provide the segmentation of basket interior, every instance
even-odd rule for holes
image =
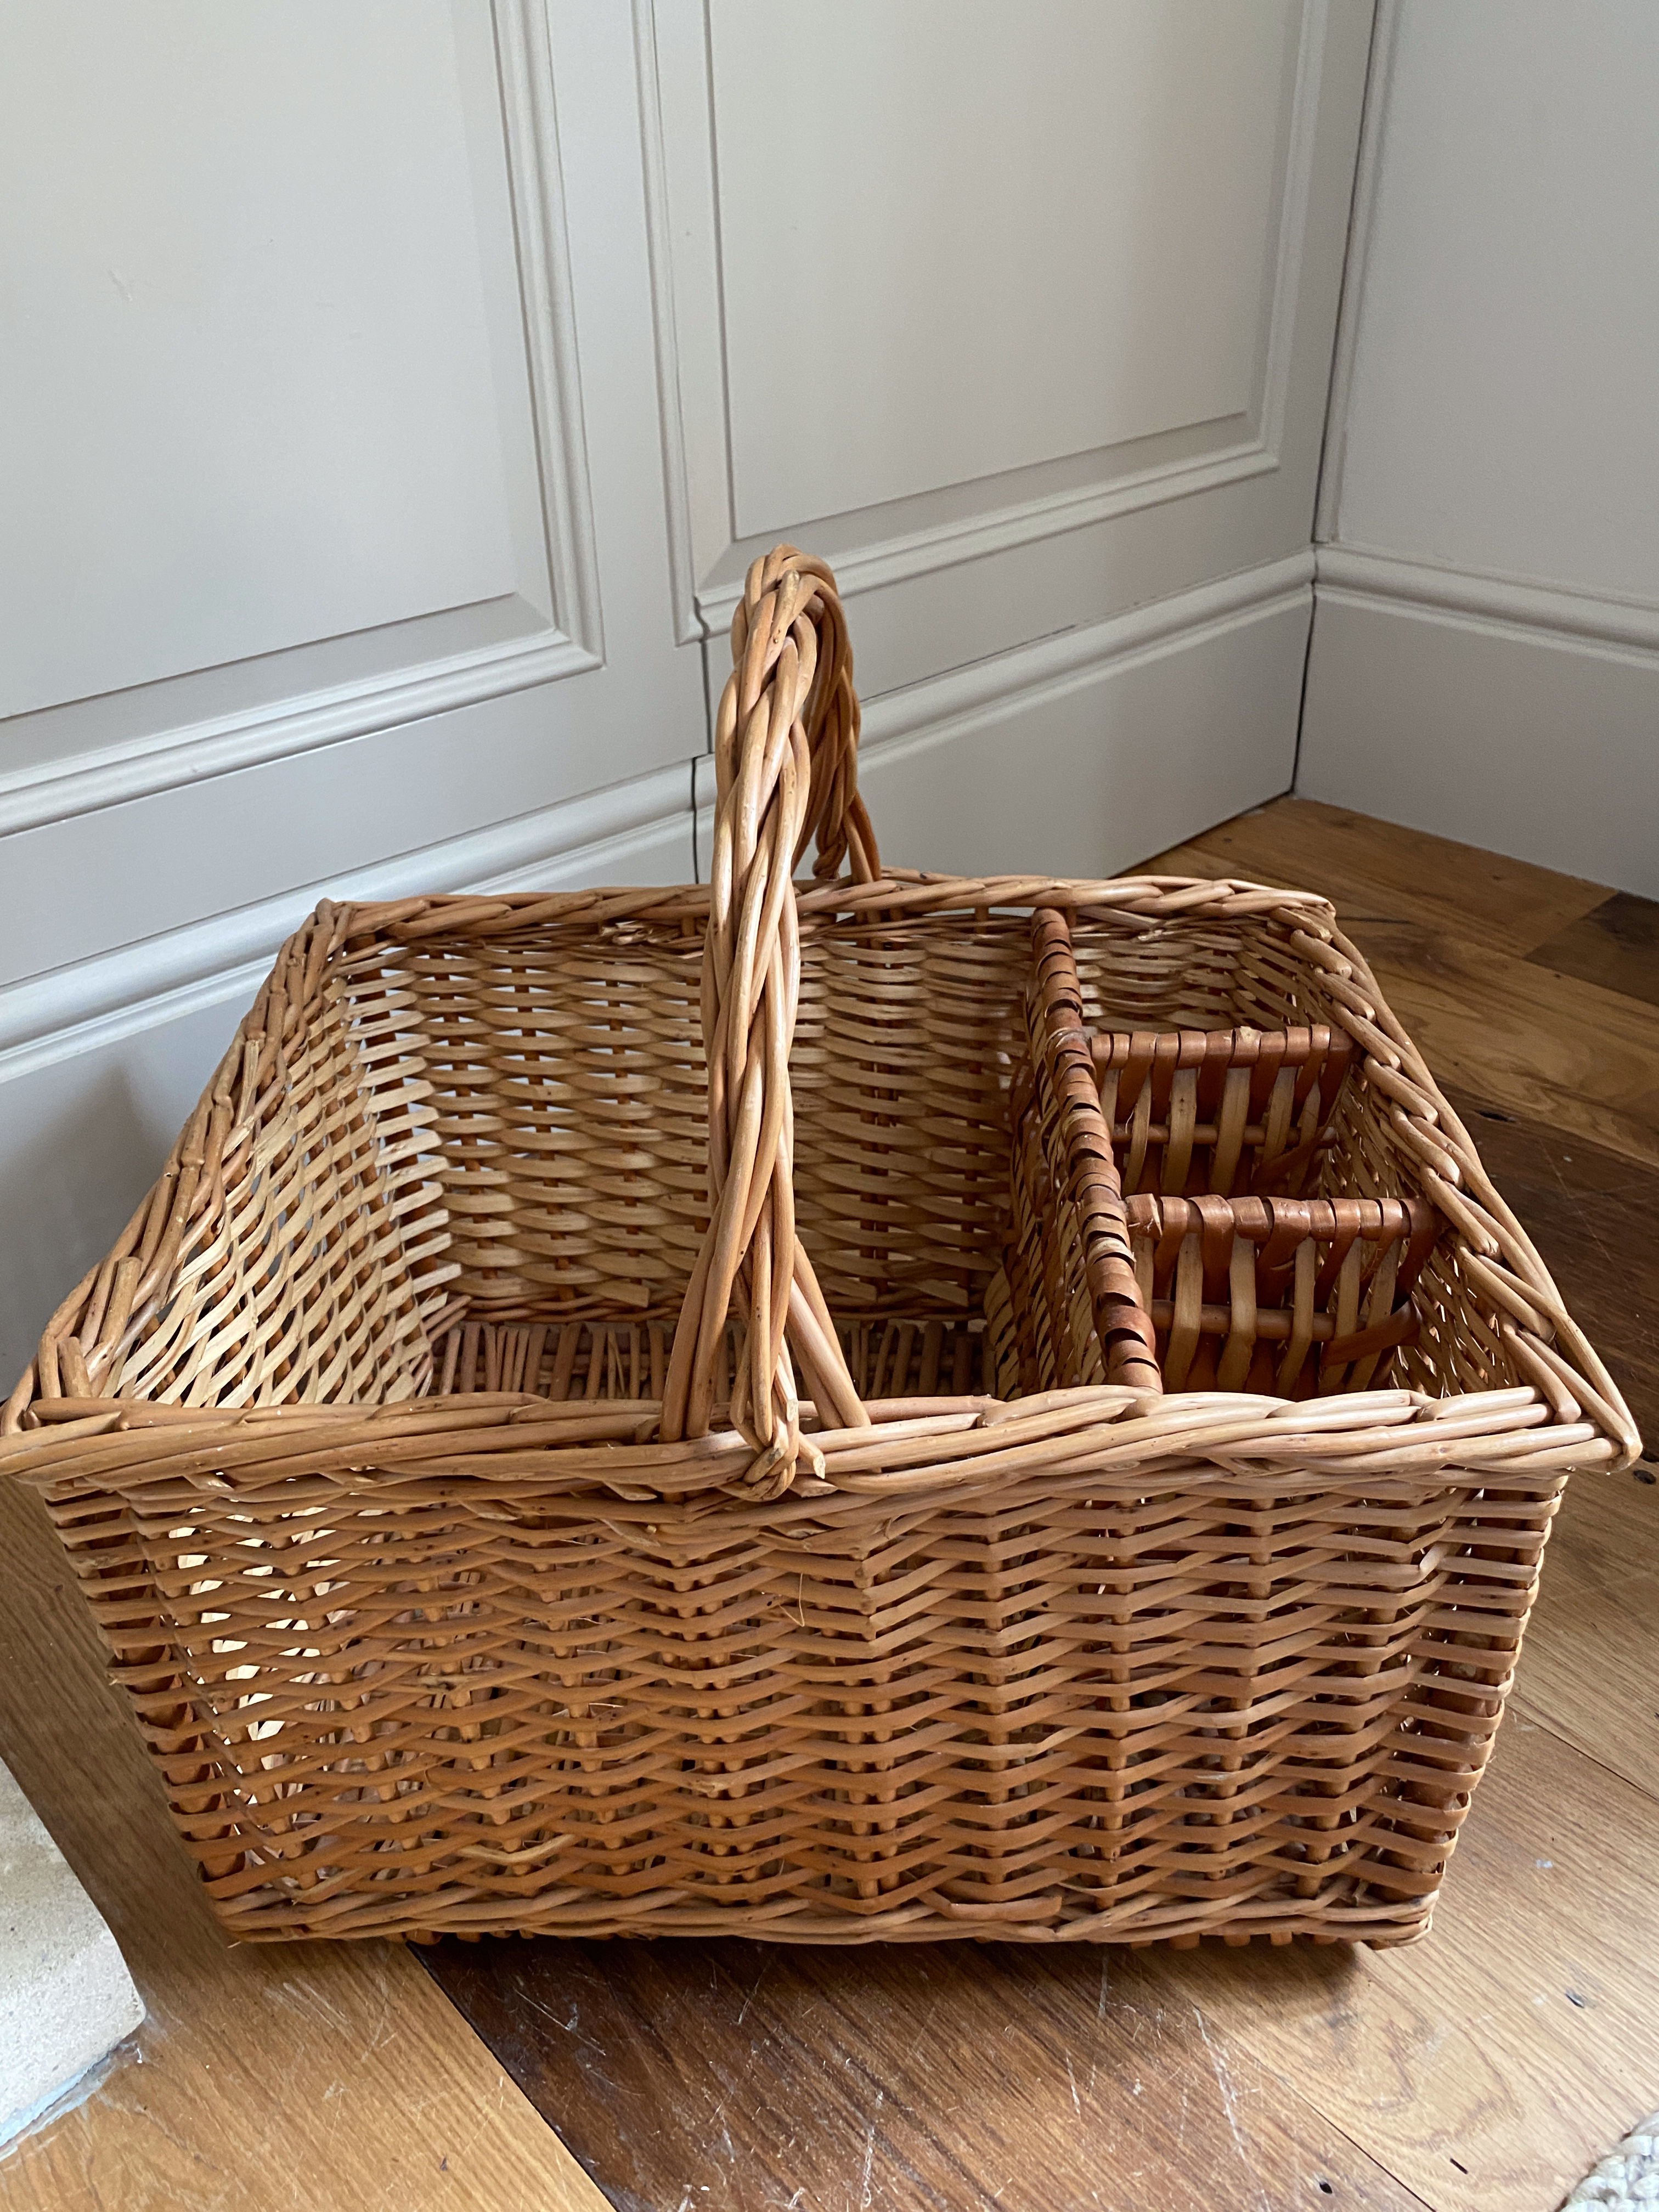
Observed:
[[[434,1129],[465,1312],[453,1325],[481,1324],[471,1374],[521,1372],[536,1326],[546,1325],[534,1384],[553,1395],[620,1395],[652,1383],[703,1231],[706,1144],[698,939],[625,923],[605,933],[557,931],[506,945],[430,940],[398,958],[398,980],[418,1012],[421,1054],[436,1087]],[[984,1332],[987,1297],[1001,1266],[1010,1212],[1009,1082],[1024,1047],[1031,939],[1027,915],[937,917],[896,928],[809,918],[803,923],[801,997],[792,1066],[798,1219],[864,1395],[996,1388]],[[1152,925],[1107,914],[1078,916],[1073,933],[1086,1021],[1103,1031],[1334,1024],[1335,1012],[1283,927],[1268,921]],[[1394,1139],[1384,1101],[1352,1072],[1339,1091],[1333,1138],[1298,1185],[1309,1197],[1417,1197],[1418,1186]],[[1422,1273],[1425,1328],[1414,1354],[1395,1364],[1437,1391],[1490,1381],[1494,1346],[1449,1343],[1444,1311],[1468,1304],[1441,1255]],[[556,1382],[561,1327],[586,1324],[563,1346],[565,1374]],[[507,1331],[492,1360],[489,1328]]]
[[[211,1352],[163,1316],[128,1368],[144,1395],[199,1403],[372,1401],[443,1388],[515,1387],[583,1395],[651,1395],[706,1224],[706,1088],[700,1008],[701,934],[634,920],[601,927],[550,925],[505,937],[368,940],[339,955],[294,1067],[309,1071],[242,1161],[229,1237],[196,1267],[228,1284]],[[995,1388],[983,1335],[1010,1218],[1009,1087],[1024,1043],[1031,931],[1026,914],[961,914],[895,926],[807,916],[801,925],[802,982],[792,1070],[797,1221],[866,1397]],[[1333,1024],[1336,1014],[1284,928],[1265,918],[1222,924],[1080,914],[1073,930],[1086,1024],[1102,1031]],[[1419,1279],[1425,1328],[1393,1375],[1439,1394],[1509,1379],[1503,1349],[1480,1328],[1446,1239]],[[1330,1142],[1302,1185],[1309,1197],[1420,1195],[1381,1097],[1353,1072],[1341,1087]],[[287,1306],[273,1357],[271,1305]],[[234,1316],[260,1307],[255,1328]]]
[[[670,1321],[675,1317],[706,1222],[706,1097],[700,1007],[701,939],[627,923],[603,931],[550,930],[507,940],[425,939],[354,978],[353,1006],[395,988],[411,1014],[410,1044],[433,1085],[434,1167],[450,1215],[455,1292],[480,1322]],[[802,985],[792,1070],[798,1220],[832,1310],[842,1322],[974,1312],[999,1264],[1009,1204],[1008,1084],[1024,1038],[1023,1001],[1030,959],[1026,916],[947,917],[885,929],[808,918],[801,930]],[[1283,934],[1265,925],[1130,929],[1111,918],[1078,925],[1079,963],[1100,1026],[1214,1026],[1306,1019],[1306,980]]]
[[[701,939],[626,924],[604,933],[556,931],[509,946],[439,939],[406,949],[372,980],[406,1000],[434,1106],[433,1170],[450,1214],[456,1310],[444,1317],[433,1387],[480,1388],[536,1360],[537,1384],[552,1395],[652,1394],[706,1224],[706,1088],[700,1006]],[[863,1395],[876,1397],[987,1388],[981,1345],[984,1295],[999,1267],[1008,1203],[1007,1079],[1019,1039],[1028,951],[1023,916],[963,925],[877,930],[806,921],[792,1078],[797,1218]],[[359,1004],[371,979],[360,975],[350,995]]]

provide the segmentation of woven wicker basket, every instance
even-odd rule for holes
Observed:
[[[793,1939],[1404,1940],[1420,1934],[1504,1706],[1549,1522],[1568,1471],[1624,1465],[1638,1447],[1627,1412],[1364,967],[1319,898],[1227,882],[950,880],[883,872],[855,786],[857,714],[842,611],[827,569],[782,548],[750,574],[717,738],[719,813],[710,887],[324,906],[284,950],[155,1188],[110,1255],[59,1308],[4,1415],[0,1462],[45,1493],[220,1919],[240,1938],[497,1931],[734,1933]],[[818,880],[792,879],[815,832]]]

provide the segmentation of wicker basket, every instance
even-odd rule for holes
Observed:
[[[1404,1940],[1420,1933],[1504,1705],[1549,1522],[1568,1471],[1624,1465],[1638,1447],[1627,1412],[1325,902],[1233,883],[957,881],[882,872],[854,783],[857,716],[842,612],[827,570],[782,548],[749,576],[717,737],[719,811],[711,887],[325,906],[285,948],[158,1182],[112,1252],[59,1308],[4,1415],[0,1462],[43,1491],[220,1919],[240,1938],[500,1931],[742,1934],[788,1939]],[[999,1399],[1004,1349],[1042,1306],[1057,1386]],[[1004,1270],[1020,1207],[1048,1305]],[[1142,1060],[1151,1088],[1130,1198],[1119,1188],[1133,1144]],[[818,881],[793,881],[814,832]]]

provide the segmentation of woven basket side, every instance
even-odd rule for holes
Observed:
[[[1025,920],[966,916],[945,927],[909,925],[882,929],[807,920],[801,930],[801,992],[791,1068],[796,1130],[793,1164],[798,1234],[809,1252],[833,1316],[842,1323],[891,1314],[977,1315],[999,1264],[1008,1208],[1010,1151],[1006,1097],[1012,1061],[1023,1036],[1022,992],[1029,961]]]
[[[477,1322],[660,1320],[676,1315],[708,1221],[706,1068],[698,1001],[701,940],[695,932],[618,927],[547,929],[502,942],[441,934],[384,949],[388,971],[409,1001],[431,1094],[436,1176],[450,1223],[455,1290]]]
[[[1093,1033],[1133,1030],[1228,1030],[1244,1024],[1269,1029],[1333,1019],[1328,1003],[1320,994],[1281,915],[1264,911],[1238,919],[1176,910],[1164,915],[1116,913],[1085,908],[1074,915],[1072,930],[1084,1027]]]
[[[1067,1181],[1063,1133],[1048,1094],[1047,1077],[1040,1059],[1017,1076],[1012,1220],[1005,1252],[1006,1275],[988,1301],[996,1353],[996,1389],[998,1396],[1012,1398],[1057,1389],[1102,1384],[1108,1377],[1088,1291],[1083,1217]]]
[[[414,1468],[337,1487],[317,1478],[246,1485],[230,1523],[161,1471],[131,1484],[123,1538],[72,1499],[58,1515],[66,1543],[98,1542],[109,1576],[89,1589],[149,1728],[179,1824],[226,1924],[242,1938],[419,1929],[760,1933],[845,1941],[963,1934],[1146,1938],[1224,1929],[1397,1940],[1419,1932],[1499,1717],[1562,1471],[1539,1464],[1473,1472],[1427,1450],[1416,1466],[1209,1464],[1164,1445],[1153,1465],[1005,1472],[923,1501],[832,1495],[711,1513],[655,1499],[522,1494],[511,1480],[462,1486]]]
[[[545,931],[509,942],[439,935],[383,950],[387,974],[410,1001],[428,1080],[458,1293],[474,1322],[552,1326],[577,1321],[649,1326],[677,1315],[708,1220],[705,1057],[699,996],[700,934],[673,927]],[[847,1325],[894,1316],[976,1316],[999,1261],[1009,1188],[1006,1082],[1019,1032],[1028,930],[1023,918],[875,928],[810,919],[800,931],[800,997],[791,1066],[797,1227],[836,1318]]]
[[[417,1395],[430,1376],[428,1324],[448,1302],[447,1224],[437,1181],[429,1086],[410,1035],[408,1000],[367,975],[351,979],[325,970],[301,1006],[252,1112],[234,1127],[227,1141],[221,1204],[207,1208],[181,1249],[168,1297],[110,1377],[121,1394],[155,1402],[223,1407],[395,1401]]]
[[[333,910],[325,906],[283,950],[159,1178],[107,1259],[58,1308],[7,1412],[11,1427],[30,1399],[113,1397],[213,1407],[396,1401],[417,1394],[430,1374],[429,1326],[449,1304],[447,1226],[435,1181],[429,1088],[411,1037],[408,1004],[371,972],[349,979],[330,964],[338,947]]]
[[[1329,1125],[1352,1054],[1352,1041],[1345,1030],[1322,1025],[1270,1030],[1243,1027],[1226,1030],[1121,1031],[1091,1036],[1091,1048],[1103,1116],[1123,1150],[1121,1180],[1126,1194],[1231,1196],[1237,1190],[1300,1195],[1317,1172],[1319,1153],[1334,1137]]]

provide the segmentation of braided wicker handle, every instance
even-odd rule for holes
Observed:
[[[793,1186],[793,1120],[788,1066],[800,984],[794,869],[815,832],[819,877],[835,874],[846,857],[854,882],[875,882],[880,867],[874,838],[855,781],[859,715],[845,620],[830,569],[785,545],[752,564],[732,623],[733,671],[722,696],[715,734],[717,805],[701,1007],[708,1061],[710,1219],[678,1322],[664,1397],[661,1433],[665,1441],[706,1435],[726,1360],[726,1330],[735,1293],[744,1328],[732,1393],[731,1419],[757,1450],[744,1486],[763,1498],[787,1489],[803,1455],[816,1468],[820,1455],[800,1436],[796,1363],[826,1425],[868,1425],[812,1267],[796,1236]]]

